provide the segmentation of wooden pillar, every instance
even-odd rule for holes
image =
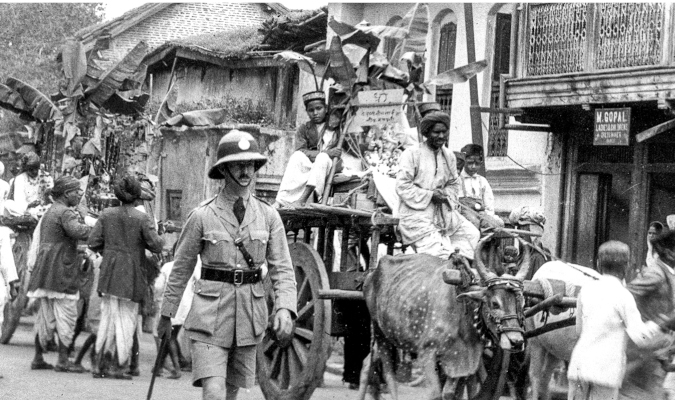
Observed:
[[[648,202],[648,175],[644,167],[647,163],[647,147],[645,143],[636,143],[633,158],[633,163],[631,175],[631,191],[630,196],[629,219],[630,241],[628,244],[631,249],[631,256],[630,260],[631,266],[625,280],[630,281],[634,276],[634,269],[640,267],[644,262],[642,256],[645,252],[645,234],[647,222]]]
[[[479,106],[477,79],[477,75],[475,75],[469,79],[470,101],[470,114],[472,134],[472,143],[484,146],[481,122],[481,114],[478,108]],[[472,3],[464,3],[464,10],[466,34],[467,46],[467,60],[468,64],[476,62],[474,33],[473,22],[473,16]],[[479,174],[485,175],[484,163],[479,170]]]
[[[576,213],[577,175],[576,170],[578,155],[578,145],[573,130],[579,129],[577,125],[572,125],[570,131],[565,133],[563,141],[563,168],[565,180],[564,187],[564,201],[561,205],[563,218],[563,225],[559,237],[560,242],[559,246],[562,259],[574,262],[574,254],[573,254]]]

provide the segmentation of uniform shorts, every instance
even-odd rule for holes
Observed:
[[[226,348],[193,340],[191,340],[193,379],[193,386],[202,387],[201,379],[212,377],[223,377],[231,385],[243,388],[249,388],[255,385],[256,353],[256,345],[228,348]]]

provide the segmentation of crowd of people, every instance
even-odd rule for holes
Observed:
[[[90,348],[93,378],[129,379],[139,373],[138,350],[141,328],[139,316],[155,313],[157,323],[152,329],[160,353],[162,341],[167,343],[169,378],[179,378],[181,369],[193,369],[193,385],[203,387],[204,398],[236,399],[239,388],[252,386],[255,381],[255,350],[268,326],[268,306],[262,281],[266,275],[271,281],[275,300],[273,326],[277,341],[289,341],[296,312],[296,285],[283,224],[275,208],[300,206],[321,199],[330,168],[359,177],[379,173],[391,182],[374,180],[384,198],[399,220],[402,243],[417,252],[448,259],[456,250],[471,261],[482,232],[507,224],[533,235],[525,235],[535,251],[531,254],[532,273],[551,257],[540,241],[546,219],[533,207],[519,207],[503,220],[495,214],[494,196],[488,180],[479,174],[484,162],[483,147],[470,143],[457,152],[448,150],[450,119],[437,104],[425,104],[416,130],[424,138],[420,144],[413,134],[396,135],[386,128],[367,136],[365,144],[349,141],[339,149],[340,119],[331,117],[324,93],[316,90],[302,96],[310,120],[298,128],[295,151],[289,162],[273,207],[250,193],[255,173],[268,161],[259,151],[257,141],[248,133],[233,129],[220,140],[216,162],[208,172],[209,178],[225,182],[221,191],[191,212],[173,249],[173,261],[161,267],[151,255],[162,253],[164,243],[155,220],[142,205],[149,198],[134,173],[119,177],[112,187],[121,205],[107,208],[94,220],[81,205],[83,182],[67,174],[51,182],[34,153],[24,157],[21,173],[10,183],[0,182],[4,211],[40,215],[29,254],[28,296],[39,303],[35,325],[35,354],[30,368],[79,373],[86,371],[80,362]],[[640,299],[654,291],[664,290],[666,280],[673,288],[675,232],[658,221],[649,225],[646,264],[626,288],[622,282],[628,270],[629,250],[626,244],[613,241],[599,247],[597,267],[604,277],[580,292],[576,323],[580,337],[569,368],[570,399],[616,398],[625,371],[627,338],[639,346],[663,345],[661,332],[669,326],[673,300],[656,308],[654,315],[639,315]],[[345,339],[344,381],[352,388],[358,387],[361,365],[370,341],[365,323],[362,334],[351,332]],[[0,226],[0,267],[11,298],[16,292],[17,279],[8,231]],[[83,318],[77,302],[86,299],[85,315],[92,331],[74,361],[69,360]],[[599,359],[612,359],[616,368],[608,372],[587,361],[591,351]],[[517,266],[520,250],[518,241],[504,253],[504,259]],[[46,362],[43,354],[52,348],[59,353],[55,366]],[[368,163],[376,158],[384,160],[386,168],[367,169]],[[179,345],[177,338],[182,330],[190,342],[189,351]],[[663,353],[662,361],[668,365],[670,355]],[[87,276],[92,285],[83,290]]]

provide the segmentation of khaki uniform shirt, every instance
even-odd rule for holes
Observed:
[[[175,317],[184,290],[193,272],[199,254],[204,267],[228,270],[249,268],[234,242],[239,237],[244,239],[243,244],[252,257],[257,268],[266,262],[275,293],[275,309],[284,308],[296,314],[296,282],[287,244],[285,230],[278,212],[269,205],[251,196],[245,199],[246,213],[240,225],[232,210],[236,198],[221,192],[217,197],[204,203],[191,212],[178,240],[173,268],[168,281],[161,312],[164,316]],[[200,279],[195,282],[195,295],[184,326],[191,339],[227,348],[254,345],[260,342],[268,324],[268,309],[262,282],[237,286],[229,283]]]

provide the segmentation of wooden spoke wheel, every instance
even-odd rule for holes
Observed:
[[[331,307],[330,301],[318,299],[318,290],[329,287],[327,274],[322,260],[317,252],[307,244],[297,242],[289,245],[297,283],[297,308],[298,316],[290,343],[280,343],[276,340],[272,327],[273,316],[270,312],[270,323],[260,346],[257,351],[257,371],[260,387],[266,399],[281,400],[307,400],[321,382],[330,350],[331,338],[327,333],[330,327]]]
[[[30,277],[26,267],[28,251],[31,243],[31,234],[27,232],[20,232],[17,236],[13,248],[13,252],[15,263],[20,281],[19,293],[15,299],[5,305],[4,312],[4,320],[1,327],[0,344],[8,344],[18,326],[20,319],[28,301],[27,293],[27,289]]]
[[[471,400],[498,400],[502,394],[506,380],[510,357],[510,353],[502,350],[497,343],[490,346],[485,346],[484,348],[481,362],[476,373],[466,378],[461,380],[457,387],[456,394],[459,399],[466,388],[467,398]]]

